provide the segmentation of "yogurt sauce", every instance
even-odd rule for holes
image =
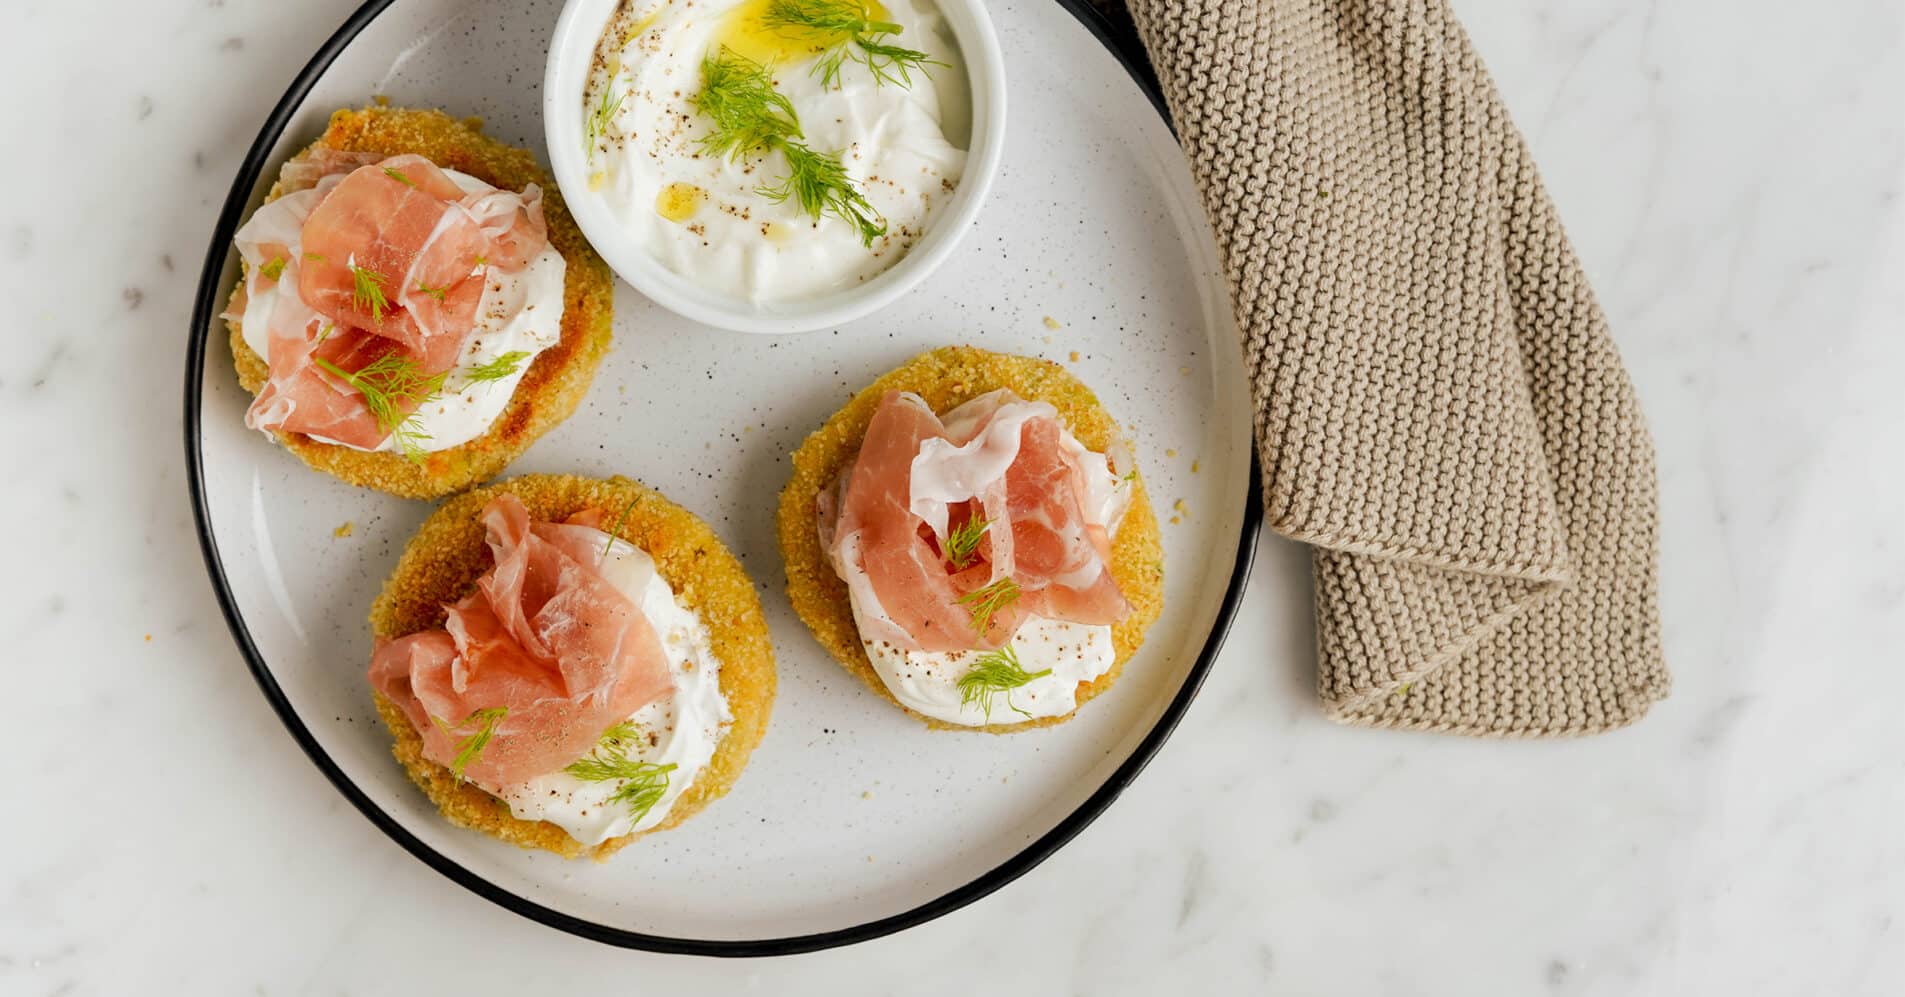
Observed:
[[[560,342],[566,262],[551,244],[522,270],[512,273],[491,270],[476,313],[476,321],[457,362],[446,377],[444,390],[415,411],[405,429],[414,429],[419,448],[430,453],[459,446],[483,434],[503,411],[537,355]],[[240,321],[245,344],[268,360],[269,318],[281,295],[297,296],[296,282],[286,279],[261,288],[255,267],[247,287],[247,303]],[[472,383],[471,370],[517,350],[528,354],[511,375],[495,380]],[[445,172],[465,193],[495,189],[477,178],[446,168]],[[375,450],[388,451],[395,447],[388,437]],[[301,251],[295,241],[288,248],[295,258]],[[316,436],[322,442],[350,446]]]
[[[709,761],[734,717],[719,685],[720,664],[712,649],[708,631],[694,613],[679,604],[646,551],[601,532],[601,542],[610,547],[601,569],[605,577],[639,606],[659,637],[674,680],[674,693],[644,707],[629,718],[641,731],[628,756],[639,761],[675,765],[662,798],[637,822],[623,805],[608,800],[620,785],[614,781],[583,781],[561,770],[516,786],[493,791],[518,819],[548,821],[561,827],[584,847],[659,824]]]
[[[993,695],[990,714],[980,702],[965,703],[957,683],[987,651],[928,652],[904,649],[884,640],[861,638],[870,661],[889,691],[905,706],[934,719],[964,726],[1003,724],[1067,715],[1077,708],[1077,685],[1102,677],[1115,663],[1111,626],[1082,624],[1027,615],[1009,643],[1025,673],[1051,672],[1020,687]],[[1058,415],[1048,403],[1023,401],[1004,391],[983,395],[945,414],[942,421],[950,434],[961,438],[989,414],[988,430],[960,447],[945,440],[928,440],[909,468],[912,511],[943,531],[948,504],[968,499],[1005,473],[1017,455],[1022,426],[1028,418]],[[1084,448],[1068,430],[1062,432],[1061,447],[1081,459],[1086,469],[1085,522],[1114,534],[1130,502],[1131,484],[1114,474],[1112,460]],[[835,565],[847,585],[857,629],[868,632],[867,619],[885,616],[850,537]],[[1122,446],[1115,446],[1116,467],[1128,466],[1130,457]]]
[[[906,707],[943,722],[967,726],[1016,723],[1031,719],[1063,716],[1076,710],[1078,683],[1092,681],[1107,672],[1115,661],[1110,626],[1081,624],[1027,615],[1010,643],[1026,673],[1033,673],[1049,668],[1051,673],[993,697],[990,715],[978,702],[962,703],[963,694],[957,684],[985,651],[931,652],[905,650],[885,641],[863,639],[862,644],[886,687]],[[856,625],[861,622],[860,604],[854,601]]]
[[[761,23],[771,0],[625,0],[598,43],[582,113],[591,136],[589,187],[662,265],[710,290],[756,302],[782,302],[811,297],[871,279],[895,264],[924,233],[956,187],[963,170],[971,121],[970,94],[963,62],[932,0],[894,0],[872,4],[874,17],[903,27],[885,41],[925,52],[940,64],[912,70],[910,86],[877,82],[864,65],[849,61],[834,88],[813,73],[813,42],[792,42]],[[779,150],[730,160],[701,152],[698,143],[710,128],[692,102],[701,87],[701,63],[723,47],[772,70],[777,89],[792,101],[809,148],[838,155],[855,184],[887,222],[887,232],[866,247],[855,227],[829,214],[813,220],[792,200],[777,204],[757,191],[787,175]]]

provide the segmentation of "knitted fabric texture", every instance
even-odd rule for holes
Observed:
[[[1599,732],[1631,722],[1667,693],[1656,598],[1657,506],[1653,451],[1638,405],[1605,323],[1521,138],[1445,0],[1129,0],[1221,247],[1253,389],[1267,519],[1279,533],[1313,545],[1321,702],[1339,722],[1497,736],[1541,736]]]

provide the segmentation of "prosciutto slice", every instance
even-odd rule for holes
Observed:
[[[1011,634],[1015,619],[996,615],[987,635],[973,633],[970,613],[957,602],[964,591],[955,584],[944,557],[909,508],[911,463],[925,441],[944,437],[943,424],[916,395],[888,392],[877,409],[857,458],[844,478],[837,525],[832,529],[831,553],[839,573],[848,582],[861,613],[862,637],[920,650],[952,650],[999,638],[986,646],[997,647]]]
[[[481,711],[503,709],[490,741],[463,771],[465,779],[492,791],[559,770],[590,751],[605,730],[673,689],[661,641],[637,605],[601,574],[606,534],[582,523],[600,520],[582,515],[562,524],[533,522],[519,498],[502,493],[481,512],[494,562],[470,595],[449,607],[445,627],[384,642],[375,651],[368,676],[373,687],[401,708],[424,740],[424,756],[446,766],[453,764],[461,743],[481,729]]]
[[[256,429],[298,432],[363,449],[376,449],[390,433],[371,416],[358,389],[316,361],[350,372],[395,353],[427,377],[452,368],[477,321],[489,273],[519,271],[543,251],[548,241],[539,188],[532,184],[519,194],[477,183],[469,190],[425,158],[408,154],[366,162],[364,154],[324,152],[285,168],[280,181],[287,193],[257,210],[234,240],[248,265],[246,296],[277,290],[266,339],[269,379],[247,414],[247,424]],[[409,415],[420,399],[394,396],[395,415]]]
[[[904,649],[931,652],[998,648],[1009,641],[1025,614],[1092,625],[1114,623],[1132,611],[1109,572],[1110,536],[1128,499],[1104,455],[1089,452],[1066,432],[1052,406],[999,391],[972,400],[939,419],[917,395],[889,391],[874,414],[860,452],[818,509],[822,539],[854,598],[864,639],[886,641]],[[962,601],[980,589],[1009,580],[1020,595],[993,613],[984,633],[975,631],[972,603]],[[975,519],[986,524],[974,556],[956,565],[946,553],[950,535]]]

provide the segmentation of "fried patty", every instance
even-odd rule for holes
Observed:
[[[446,501],[412,537],[371,611],[370,623],[376,639],[393,638],[444,626],[445,605],[466,596],[493,562],[478,515],[493,496],[507,491],[523,501],[533,521],[560,521],[585,509],[601,510],[605,524],[622,519],[614,534],[646,551],[679,600],[707,626],[720,668],[719,685],[735,717],[710,760],[656,828],[611,839],[587,849],[554,823],[516,819],[503,801],[453,776],[447,767],[424,758],[422,738],[396,704],[374,692],[379,713],[395,737],[393,752],[408,774],[451,822],[526,848],[539,848],[572,858],[586,853],[601,861],[640,835],[675,827],[729,790],[765,732],[776,688],[776,672],[766,624],[753,582],[706,523],[650,488],[623,477],[599,480],[569,475],[526,475],[469,492]]]
[[[882,696],[935,729],[1009,732],[1061,723],[1071,715],[973,727],[946,723],[905,707],[891,694],[867,657],[857,629],[846,584],[837,575],[819,539],[815,501],[822,489],[830,487],[858,452],[874,412],[886,391],[912,391],[939,414],[989,391],[1007,387],[1023,399],[1050,402],[1063,423],[1087,449],[1104,453],[1121,434],[1118,425],[1089,389],[1058,363],[955,345],[924,353],[870,384],[806,439],[793,456],[794,473],[781,495],[777,517],[779,541],[786,568],[788,594],[793,607],[825,649],[849,671]],[[1163,560],[1159,530],[1141,475],[1134,478],[1131,504],[1113,539],[1110,570],[1121,592],[1133,607],[1131,615],[1113,627],[1114,663],[1104,675],[1077,687],[1079,705],[1111,687],[1161,611],[1163,600]]]
[[[528,151],[483,136],[478,119],[457,120],[440,111],[371,106],[361,110],[337,110],[315,146],[388,155],[414,153],[507,190],[519,190],[533,182],[541,187],[549,240],[565,259],[566,269],[560,341],[534,359],[504,410],[484,433],[464,444],[412,460],[393,452],[368,452],[312,439],[302,433],[275,432],[280,443],[310,466],[357,485],[409,498],[435,498],[492,478],[543,434],[575,411],[611,341],[612,275],[604,262],[591,249],[567,211],[558,189]],[[268,363],[245,343],[237,315],[227,320],[238,379],[255,397],[268,378]],[[275,184],[267,200],[283,193]],[[293,159],[308,157],[309,148]]]

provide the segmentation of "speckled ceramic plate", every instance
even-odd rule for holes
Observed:
[[[838,330],[767,340],[692,326],[620,288],[613,350],[580,410],[511,469],[639,477],[711,522],[759,582],[777,647],[781,687],[769,732],[734,791],[678,830],[642,840],[603,866],[522,851],[446,824],[393,763],[366,684],[368,607],[401,547],[431,507],[348,487],[307,468],[241,424],[247,397],[235,380],[217,313],[237,272],[229,238],[285,157],[317,136],[330,110],[386,94],[395,103],[483,116],[492,135],[540,150],[539,86],[555,1],[372,0],[319,50],[260,131],[217,223],[190,332],[185,429],[196,509],[209,571],[243,655],[291,733],[350,802],[412,854],[484,897],[560,929],[628,947],[716,954],[777,954],[849,943],[917,924],[983,896],[1038,864],[1104,810],[1162,743],[1196,691],[1237,604],[1255,536],[1248,401],[1224,287],[1186,169],[1150,88],[1129,70],[1131,50],[1086,11],[1056,0],[1019,0],[994,7],[1014,96],[1003,172],[961,252],[894,309]],[[852,392],[921,349],[961,342],[1066,361],[1134,433],[1140,462],[1166,519],[1167,608],[1116,686],[1061,727],[1006,737],[931,733],[865,688],[821,652],[786,604],[772,517],[791,451]]]

